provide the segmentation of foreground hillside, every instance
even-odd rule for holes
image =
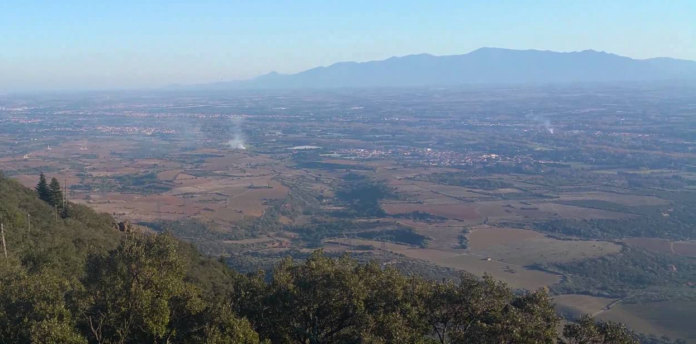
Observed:
[[[330,259],[318,251],[301,264],[288,259],[276,267],[268,280],[263,274],[242,275],[228,269],[221,264],[201,257],[195,250],[168,234],[152,235],[118,232],[110,215],[98,214],[86,207],[72,205],[60,216],[32,191],[0,174],[0,220],[5,228],[7,258],[0,259],[0,343],[441,343],[634,343],[634,339],[623,326],[613,323],[596,324],[587,317],[565,326],[562,339],[556,338],[559,321],[546,290],[516,295],[507,286],[488,277],[480,279],[465,274],[459,282],[435,282],[403,275],[394,269],[372,264],[361,264],[349,258]]]

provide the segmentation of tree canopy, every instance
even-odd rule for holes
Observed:
[[[40,173],[40,178],[35,189],[39,198],[40,199],[50,204],[52,202],[51,191],[48,185],[45,175],[42,173]]]
[[[60,184],[55,177],[53,177],[49,185],[49,190],[50,194],[49,199],[49,204],[55,207],[59,207],[59,208],[63,207],[64,203],[63,204],[64,199],[63,190],[62,192]]]

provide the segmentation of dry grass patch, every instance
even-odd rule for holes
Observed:
[[[486,273],[509,284],[512,288],[521,288],[532,290],[560,282],[560,276],[541,271],[527,269],[521,266],[492,260],[486,260],[472,255],[455,253],[432,249],[427,249],[417,248],[409,246],[389,243],[384,244],[386,250],[394,253],[403,255],[409,258],[424,260],[439,266],[451,268],[472,273],[480,276]],[[382,242],[371,240],[354,239],[351,241],[353,245],[370,245],[379,250],[382,246]],[[332,241],[339,242],[344,244],[348,243],[349,239],[333,239]]]
[[[493,259],[525,266],[540,263],[564,263],[582,259],[594,258],[620,252],[621,246],[613,243],[600,241],[560,240],[547,237],[540,233],[524,229],[502,228],[487,226],[478,226],[466,236],[469,240],[469,253],[483,257],[489,257]]]
[[[495,227],[483,225],[474,227],[471,232],[466,236],[469,240],[468,246],[470,250],[482,250],[491,247],[491,246],[504,245],[532,238],[539,238],[545,236],[542,234],[534,231],[522,229]]]
[[[696,301],[666,301],[664,302],[655,302],[640,304],[618,304],[610,310],[599,315],[598,318],[604,320],[608,320],[620,322],[625,324],[630,328],[642,333],[653,334],[657,336],[666,335],[674,339],[679,338],[685,339],[690,343],[696,343],[696,331],[693,320],[696,319]]]
[[[563,295],[555,296],[553,299],[558,309],[562,310],[566,308],[578,314],[586,314],[593,315],[598,314],[604,310],[609,305],[616,301],[616,299],[574,294]]]
[[[692,242],[675,242],[674,245],[674,252],[680,255],[692,257],[696,257],[696,243]]]

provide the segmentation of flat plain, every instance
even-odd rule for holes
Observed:
[[[0,171],[33,188],[40,173],[58,180],[68,191],[69,199],[155,231],[169,230],[243,271],[268,266],[288,255],[300,260],[319,248],[335,256],[350,254],[373,258],[385,265],[410,262],[414,273],[456,280],[460,272],[491,275],[519,289],[549,288],[560,309],[592,314],[602,319],[621,319],[638,331],[692,340],[695,332],[681,321],[689,314],[684,306],[695,299],[696,219],[696,189],[693,88],[682,85],[615,85],[588,87],[553,86],[480,88],[354,90],[193,94],[164,92],[143,96],[128,94],[52,97],[0,96]],[[618,286],[607,282],[604,268],[630,272],[631,283]]]

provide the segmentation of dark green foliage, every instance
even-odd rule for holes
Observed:
[[[363,264],[372,262],[393,267],[405,275],[414,275],[422,277],[428,280],[437,280],[439,281],[456,279],[460,273],[452,269],[439,266],[421,260],[411,259],[405,259],[401,256],[396,254],[380,251],[378,255],[373,252],[353,252],[350,256],[358,262]],[[270,278],[273,269],[285,259],[289,257],[298,262],[304,261],[310,257],[312,253],[291,249],[287,251],[250,252],[243,254],[235,254],[225,258],[225,262],[234,270],[244,273],[253,273],[261,271]],[[333,258],[339,258],[344,254],[336,252],[327,252],[326,255]],[[358,245],[353,248],[358,250],[360,245]],[[375,249],[370,244],[370,249]]]
[[[439,173],[420,175],[416,179],[433,183],[445,185],[459,186],[469,188],[485,190],[494,190],[502,188],[509,188],[514,186],[512,184],[505,182],[479,178],[472,178],[471,173],[461,172],[447,172],[445,173]]]
[[[341,178],[345,181],[354,181],[365,180],[368,178],[365,175],[352,172],[350,172],[346,174]]]
[[[40,179],[36,187],[35,186],[35,190],[39,198],[40,199],[50,204],[52,201],[51,192],[47,183],[45,175],[42,172],[40,175]]]
[[[285,199],[277,201],[271,204],[282,215],[293,219],[301,215],[316,214],[321,212],[321,199],[324,197],[302,183],[282,181],[283,183],[289,190],[289,192]]]
[[[64,200],[63,195],[60,184],[59,184],[58,180],[54,177],[49,185],[50,194],[50,198],[49,204],[55,207],[62,208]]]
[[[460,284],[430,282],[422,290],[423,295],[421,301],[425,310],[423,319],[429,326],[432,334],[441,343],[554,343],[555,327],[559,320],[553,310],[551,299],[544,290],[526,294],[515,296],[509,288],[502,283],[494,281],[489,275],[480,280],[469,275],[463,275]]]
[[[333,221],[313,219],[311,223],[301,226],[290,227],[287,229],[300,234],[301,239],[310,243],[315,243],[319,246],[323,239],[328,238],[345,236],[345,233],[348,232],[367,229],[374,228],[374,225],[368,222],[359,223],[357,222],[346,220],[341,220]]]
[[[87,266],[87,274],[84,279],[84,291],[80,294],[82,302],[86,303],[81,313],[83,323],[90,328],[88,336],[93,342],[104,343],[123,342],[127,343],[190,342],[223,343],[258,343],[258,336],[246,321],[231,313],[229,306],[217,303],[221,298],[211,298],[210,293],[206,296],[199,287],[187,280],[186,276],[191,269],[189,257],[183,255],[185,248],[169,234],[151,236],[131,235],[125,238],[117,249],[105,254],[91,256]],[[204,278],[198,273],[197,282],[211,281],[210,276]],[[215,285],[203,284],[212,289]],[[198,270],[205,265],[197,265]]]
[[[638,333],[636,336],[639,343],[644,344],[687,344],[686,340],[680,339],[673,340],[665,335],[658,337],[654,335],[647,335]]]
[[[262,215],[254,220],[248,225],[242,227],[246,235],[250,237],[279,230],[283,227],[280,221],[281,204],[277,203],[265,209]]]
[[[627,184],[631,187],[645,189],[656,188],[676,190],[683,190],[693,182],[678,175],[672,175],[668,177],[649,175],[645,175],[637,173],[618,172],[618,175],[626,178]]]
[[[351,259],[343,258],[335,260],[316,252],[301,265],[287,260],[275,268],[271,281],[267,284],[261,274],[238,280],[235,295],[238,311],[256,325],[261,335],[276,343],[428,343],[432,337],[443,343],[553,343],[555,338],[555,326],[558,322],[549,297],[544,291],[517,296],[503,284],[493,281],[489,276],[482,281],[470,275],[463,275],[460,284],[433,282],[414,277],[406,277],[393,268],[382,268],[375,264],[360,265]]]
[[[290,189],[289,193],[282,199],[270,200],[265,203],[266,208],[261,216],[244,222],[238,223],[238,225],[231,234],[236,239],[240,239],[257,236],[263,234],[280,231],[283,227],[279,217],[284,216],[291,219],[304,215],[321,213],[321,203],[317,194],[301,183],[283,181],[282,183]]]
[[[85,206],[71,205],[71,215],[65,219],[55,219],[47,202],[39,200],[33,192],[0,175],[0,194],[9,196],[0,200],[0,215],[8,230],[10,258],[0,260],[0,343],[67,343],[71,344],[106,343],[234,343],[245,344],[268,343],[288,344],[407,343],[555,343],[558,319],[546,291],[516,294],[501,282],[464,275],[459,283],[441,282],[406,276],[393,267],[385,267],[375,262],[361,263],[348,257],[334,259],[317,250],[300,264],[288,259],[276,266],[271,276],[261,274],[241,275],[224,267],[221,263],[201,257],[192,245],[181,242],[168,233],[155,235],[122,234],[113,228],[111,216],[96,214]],[[584,321],[567,329],[569,344],[576,334],[603,330],[607,326]],[[630,333],[610,329],[603,343],[629,343]],[[26,224],[26,211],[32,214],[32,229],[30,233],[20,231]]]
[[[86,268],[87,273],[83,282],[85,289],[83,297],[88,304],[84,311],[84,317],[93,330],[92,337],[99,342],[116,342],[125,338],[140,338],[141,343],[152,337],[159,341],[175,336],[176,328],[172,327],[178,320],[176,315],[183,314],[197,315],[203,308],[197,289],[183,281],[187,269],[177,251],[178,243],[170,236],[162,235],[139,238],[128,236],[118,248],[105,255],[100,253],[89,258]]]
[[[413,231],[411,228],[403,226],[397,223],[378,221],[356,221],[341,219],[335,221],[314,219],[309,223],[301,226],[289,227],[287,229],[293,232],[299,233],[302,240],[319,247],[322,240],[329,238],[354,236],[371,239],[385,236],[389,236],[388,241],[405,243],[411,245],[424,246],[428,238]]]
[[[617,239],[629,237],[652,237],[676,240],[690,240],[696,237],[696,212],[692,211],[696,207],[695,193],[664,193],[659,196],[674,198],[675,202],[665,206],[642,206],[630,207],[608,202],[594,200],[574,201],[564,201],[558,203],[604,210],[627,213],[629,217],[618,219],[602,219],[584,220],[560,219],[536,223],[532,225],[533,229],[543,232],[592,239]]]
[[[470,229],[466,228],[458,235],[459,247],[463,249],[467,249],[469,244],[469,240],[467,236],[468,233],[470,233]]]
[[[563,330],[563,338],[558,343],[565,344],[638,344],[639,342],[633,335],[624,325],[612,322],[602,322],[596,323],[590,316],[583,316],[577,322],[566,325]]]
[[[422,247],[426,247],[429,238],[417,233],[412,228],[404,228],[402,229],[392,229],[376,231],[370,231],[357,233],[356,236],[368,239],[376,239],[382,241],[387,241]]]
[[[533,229],[543,232],[555,234],[562,234],[581,238],[594,239],[619,239],[629,237],[652,237],[679,240],[689,240],[696,237],[696,228],[691,223],[681,220],[678,217],[670,218],[661,214],[653,216],[648,215],[616,220],[611,219],[591,220],[572,220],[568,219],[556,220],[533,224]]]
[[[696,268],[695,259],[673,255],[662,254],[631,247],[627,247],[620,253],[598,258],[548,266],[542,266],[542,268],[566,275],[562,283],[552,286],[553,290],[560,293],[580,293],[619,298],[625,298],[624,302],[647,301],[661,301],[673,299],[683,299],[696,300],[696,287],[690,286],[690,282],[696,280]]]
[[[113,230],[113,220],[110,215],[96,213],[88,207],[70,203],[70,217],[65,219],[55,216],[55,209],[37,197],[36,193],[26,188],[17,182],[0,175],[0,193],[3,197],[0,201],[0,221],[4,222],[8,253],[20,261],[29,269],[33,271],[52,269],[73,276],[79,275],[89,250],[104,250],[114,248],[118,243],[119,233]]]
[[[394,191],[381,181],[365,180],[360,179],[344,183],[340,190],[336,192],[337,199],[347,206],[349,212],[337,215],[365,217],[381,217],[386,215],[380,204],[380,201],[387,198],[394,197]]]
[[[195,343],[218,344],[246,344],[269,343],[266,341],[261,341],[258,334],[252,327],[248,320],[244,318],[240,318],[234,311],[228,302],[213,306],[203,314],[199,321],[200,325],[198,331],[191,336],[191,342]]]
[[[81,336],[75,327],[76,321],[70,311],[66,294],[76,287],[76,280],[69,280],[49,272],[28,274],[14,261],[1,261],[0,266],[0,343],[86,343],[85,337]]]
[[[60,184],[56,178],[52,178],[50,184],[47,184],[45,175],[41,172],[40,178],[35,190],[39,198],[51,206],[59,208],[63,206],[64,198],[61,188]]]
[[[409,219],[430,223],[434,223],[446,221],[448,219],[445,217],[431,214],[427,212],[415,211],[408,213],[402,213],[391,215],[392,218]]]
[[[143,173],[131,175],[125,175],[114,177],[118,185],[110,188],[123,192],[134,192],[146,194],[161,193],[171,190],[172,186],[172,182],[159,180],[156,173],[152,172],[146,172],[148,173]]]

